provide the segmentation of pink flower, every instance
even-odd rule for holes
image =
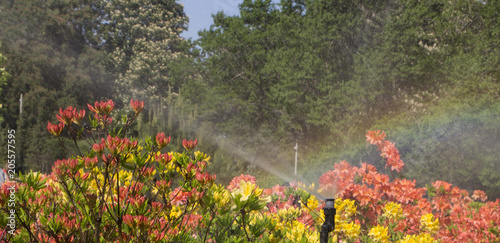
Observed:
[[[144,101],[140,101],[131,99],[131,100],[130,104],[132,108],[135,112],[137,114],[139,114],[144,108]]]

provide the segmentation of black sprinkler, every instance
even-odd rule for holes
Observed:
[[[333,199],[326,199],[325,205],[323,209],[324,213],[324,217],[325,219],[323,225],[321,226],[320,237],[320,243],[328,243],[329,235],[329,233],[333,231],[335,228],[335,216],[336,212],[335,205],[335,200]]]

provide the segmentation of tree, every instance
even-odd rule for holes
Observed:
[[[3,66],[4,66],[4,61],[5,63],[6,59],[0,52],[0,95],[2,91],[2,87],[6,82],[10,76],[10,75],[5,69]],[[1,113],[0,115],[0,122],[2,122],[3,121],[3,117]],[[3,106],[0,102],[0,111],[3,107]],[[1,44],[0,42],[0,46],[1,48]]]
[[[54,110],[58,107],[64,107],[71,103],[83,108],[91,100],[99,100],[113,95],[111,81],[114,77],[105,71],[104,61],[106,57],[103,52],[90,47],[89,41],[81,31],[86,28],[79,24],[89,22],[93,12],[92,8],[85,8],[84,3],[76,1],[1,1],[0,6],[0,15],[2,19],[0,23],[0,39],[4,44],[2,51],[8,59],[6,68],[12,76],[5,87],[5,94],[1,97],[0,102],[4,105],[3,114],[5,121],[1,123],[4,128],[16,129],[18,135],[16,143],[23,153],[17,157],[18,169],[34,168],[33,169],[48,171],[54,160],[65,155],[62,151],[50,147],[57,141],[46,135],[46,128],[49,117],[44,111],[48,109]],[[23,94],[23,114],[19,112],[19,97]]]
[[[118,74],[118,83],[122,85],[121,94],[131,94],[145,96],[153,95],[157,96],[166,94],[170,87],[178,92],[180,81],[173,78],[173,71],[170,65],[185,54],[189,47],[187,42],[178,35],[187,28],[188,19],[183,10],[183,6],[172,0],[165,0],[149,1],[143,0],[137,1],[114,0],[110,1],[103,1],[105,17],[100,35],[106,42],[105,48],[110,55],[114,72]]]
[[[207,57],[205,62],[209,85],[217,95],[210,95],[212,101],[203,103],[213,104],[208,110],[216,110],[214,120],[223,121],[227,124],[250,124],[249,128],[237,128],[245,135],[255,131],[270,132],[286,141],[301,139],[308,141],[316,140],[332,130],[332,121],[342,120],[345,109],[345,101],[343,97],[351,77],[353,65],[353,56],[361,42],[357,41],[363,24],[358,3],[339,1],[334,3],[323,1],[282,1],[277,5],[269,1],[244,1],[240,6],[240,16],[225,16],[223,12],[214,16],[214,25],[208,30],[201,33],[200,45]]]

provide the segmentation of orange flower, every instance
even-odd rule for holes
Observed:
[[[183,147],[187,150],[191,150],[195,148],[197,145],[197,138],[195,141],[191,140],[187,141],[185,138],[182,143]]]
[[[382,151],[381,155],[382,157],[387,158],[386,167],[389,165],[391,166],[391,170],[396,170],[397,172],[401,172],[402,168],[403,170],[404,165],[403,161],[400,159],[400,155],[394,143],[387,141],[385,141],[382,146],[383,146],[381,150]]]
[[[366,133],[367,140],[370,144],[375,145],[375,144],[379,144],[385,139],[386,135],[384,132],[385,131],[376,130],[378,131],[368,131],[367,135]]]
[[[130,104],[133,109],[137,115],[138,114],[144,109],[144,101],[140,101],[136,100],[134,102],[134,98],[133,100],[132,98]]]
[[[62,131],[64,127],[64,123],[61,123],[57,125],[56,124],[52,124],[49,122],[48,121],[47,129],[49,132],[50,133],[56,136],[60,136],[59,135]]]
[[[478,200],[479,199],[481,201],[485,202],[487,200],[487,196],[485,192],[480,190],[475,190],[473,193],[472,197],[474,200]]]

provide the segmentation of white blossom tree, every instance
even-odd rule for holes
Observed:
[[[123,89],[121,93],[125,99],[129,95],[154,97],[166,92],[174,84],[169,79],[171,71],[170,64],[185,53],[187,41],[178,35],[187,28],[188,19],[183,10],[183,6],[174,0],[104,0],[108,23],[105,22],[104,37],[109,44],[108,48],[113,66],[118,76],[117,81]]]

